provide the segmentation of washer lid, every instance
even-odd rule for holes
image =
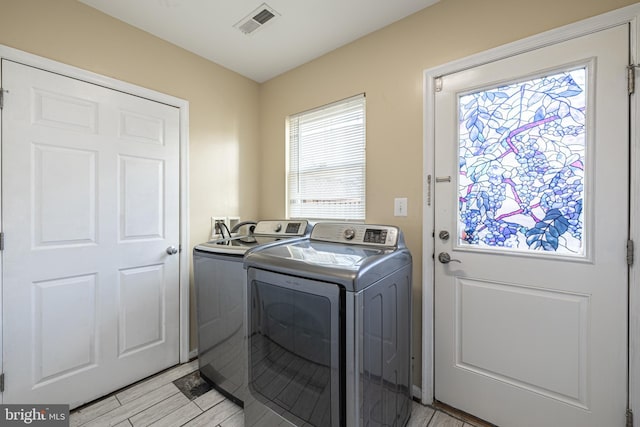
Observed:
[[[256,239],[249,236],[236,236],[236,237],[214,240],[197,245],[194,249],[196,250],[217,253],[223,253],[243,255],[247,250],[257,245]]]
[[[244,255],[244,253],[253,248],[275,242],[293,239],[295,237],[283,236],[266,236],[252,235],[250,236],[236,236],[229,238],[214,240],[197,245],[194,249],[197,250],[216,253],[222,253]]]
[[[201,251],[242,255],[250,249],[262,245],[285,239],[300,238],[309,234],[311,230],[311,226],[307,220],[286,220],[261,220],[256,223],[252,234],[240,235],[235,234],[231,237],[214,240],[197,245],[194,249]]]

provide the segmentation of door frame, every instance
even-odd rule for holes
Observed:
[[[422,404],[432,404],[434,397],[434,259],[434,225],[435,213],[433,203],[435,187],[435,107],[436,81],[438,77],[466,70],[478,66],[623,24],[629,24],[630,36],[630,63],[638,64],[640,56],[640,3],[638,3],[501,46],[439,66],[425,70],[423,76],[423,202],[422,317],[422,369],[421,390],[415,390],[414,395],[420,396]],[[640,272],[637,261],[629,269],[629,367],[628,378],[629,386],[628,405],[631,410],[640,414]],[[640,245],[640,226],[636,225],[640,219],[640,119],[640,96],[630,96],[630,137],[631,141],[630,162],[630,225],[629,238],[636,242],[636,246]],[[640,71],[636,69],[636,94],[640,89]],[[640,427],[640,415],[634,422],[634,426]]]
[[[175,107],[179,109],[179,169],[180,182],[179,187],[179,244],[181,249],[179,255],[179,358],[181,364],[189,360],[189,264],[190,257],[189,242],[188,172],[189,168],[188,160],[189,138],[189,101],[179,98],[72,66],[2,45],[0,45],[0,59],[5,59],[104,87]],[[0,291],[0,368],[3,366],[2,327],[2,292]],[[0,264],[0,290],[2,289],[2,268]],[[0,217],[0,229],[4,228]],[[0,147],[2,142],[0,134]]]

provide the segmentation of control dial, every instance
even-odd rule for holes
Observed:
[[[355,229],[353,228],[346,228],[344,232],[344,238],[347,240],[351,240],[355,237],[356,233]]]
[[[282,228],[282,224],[281,223],[277,223],[274,227],[274,231],[276,232],[280,232]]]

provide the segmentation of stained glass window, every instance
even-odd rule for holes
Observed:
[[[586,136],[585,130],[586,88],[587,68],[581,68],[459,96],[458,100],[459,140],[459,212],[459,245],[486,248],[506,248],[531,251],[549,251],[561,254],[584,254],[583,233],[584,214],[583,209]]]

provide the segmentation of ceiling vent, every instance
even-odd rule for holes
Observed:
[[[245,34],[251,34],[263,26],[275,17],[280,15],[275,10],[263,2],[263,4],[234,25],[234,27],[238,29]]]

